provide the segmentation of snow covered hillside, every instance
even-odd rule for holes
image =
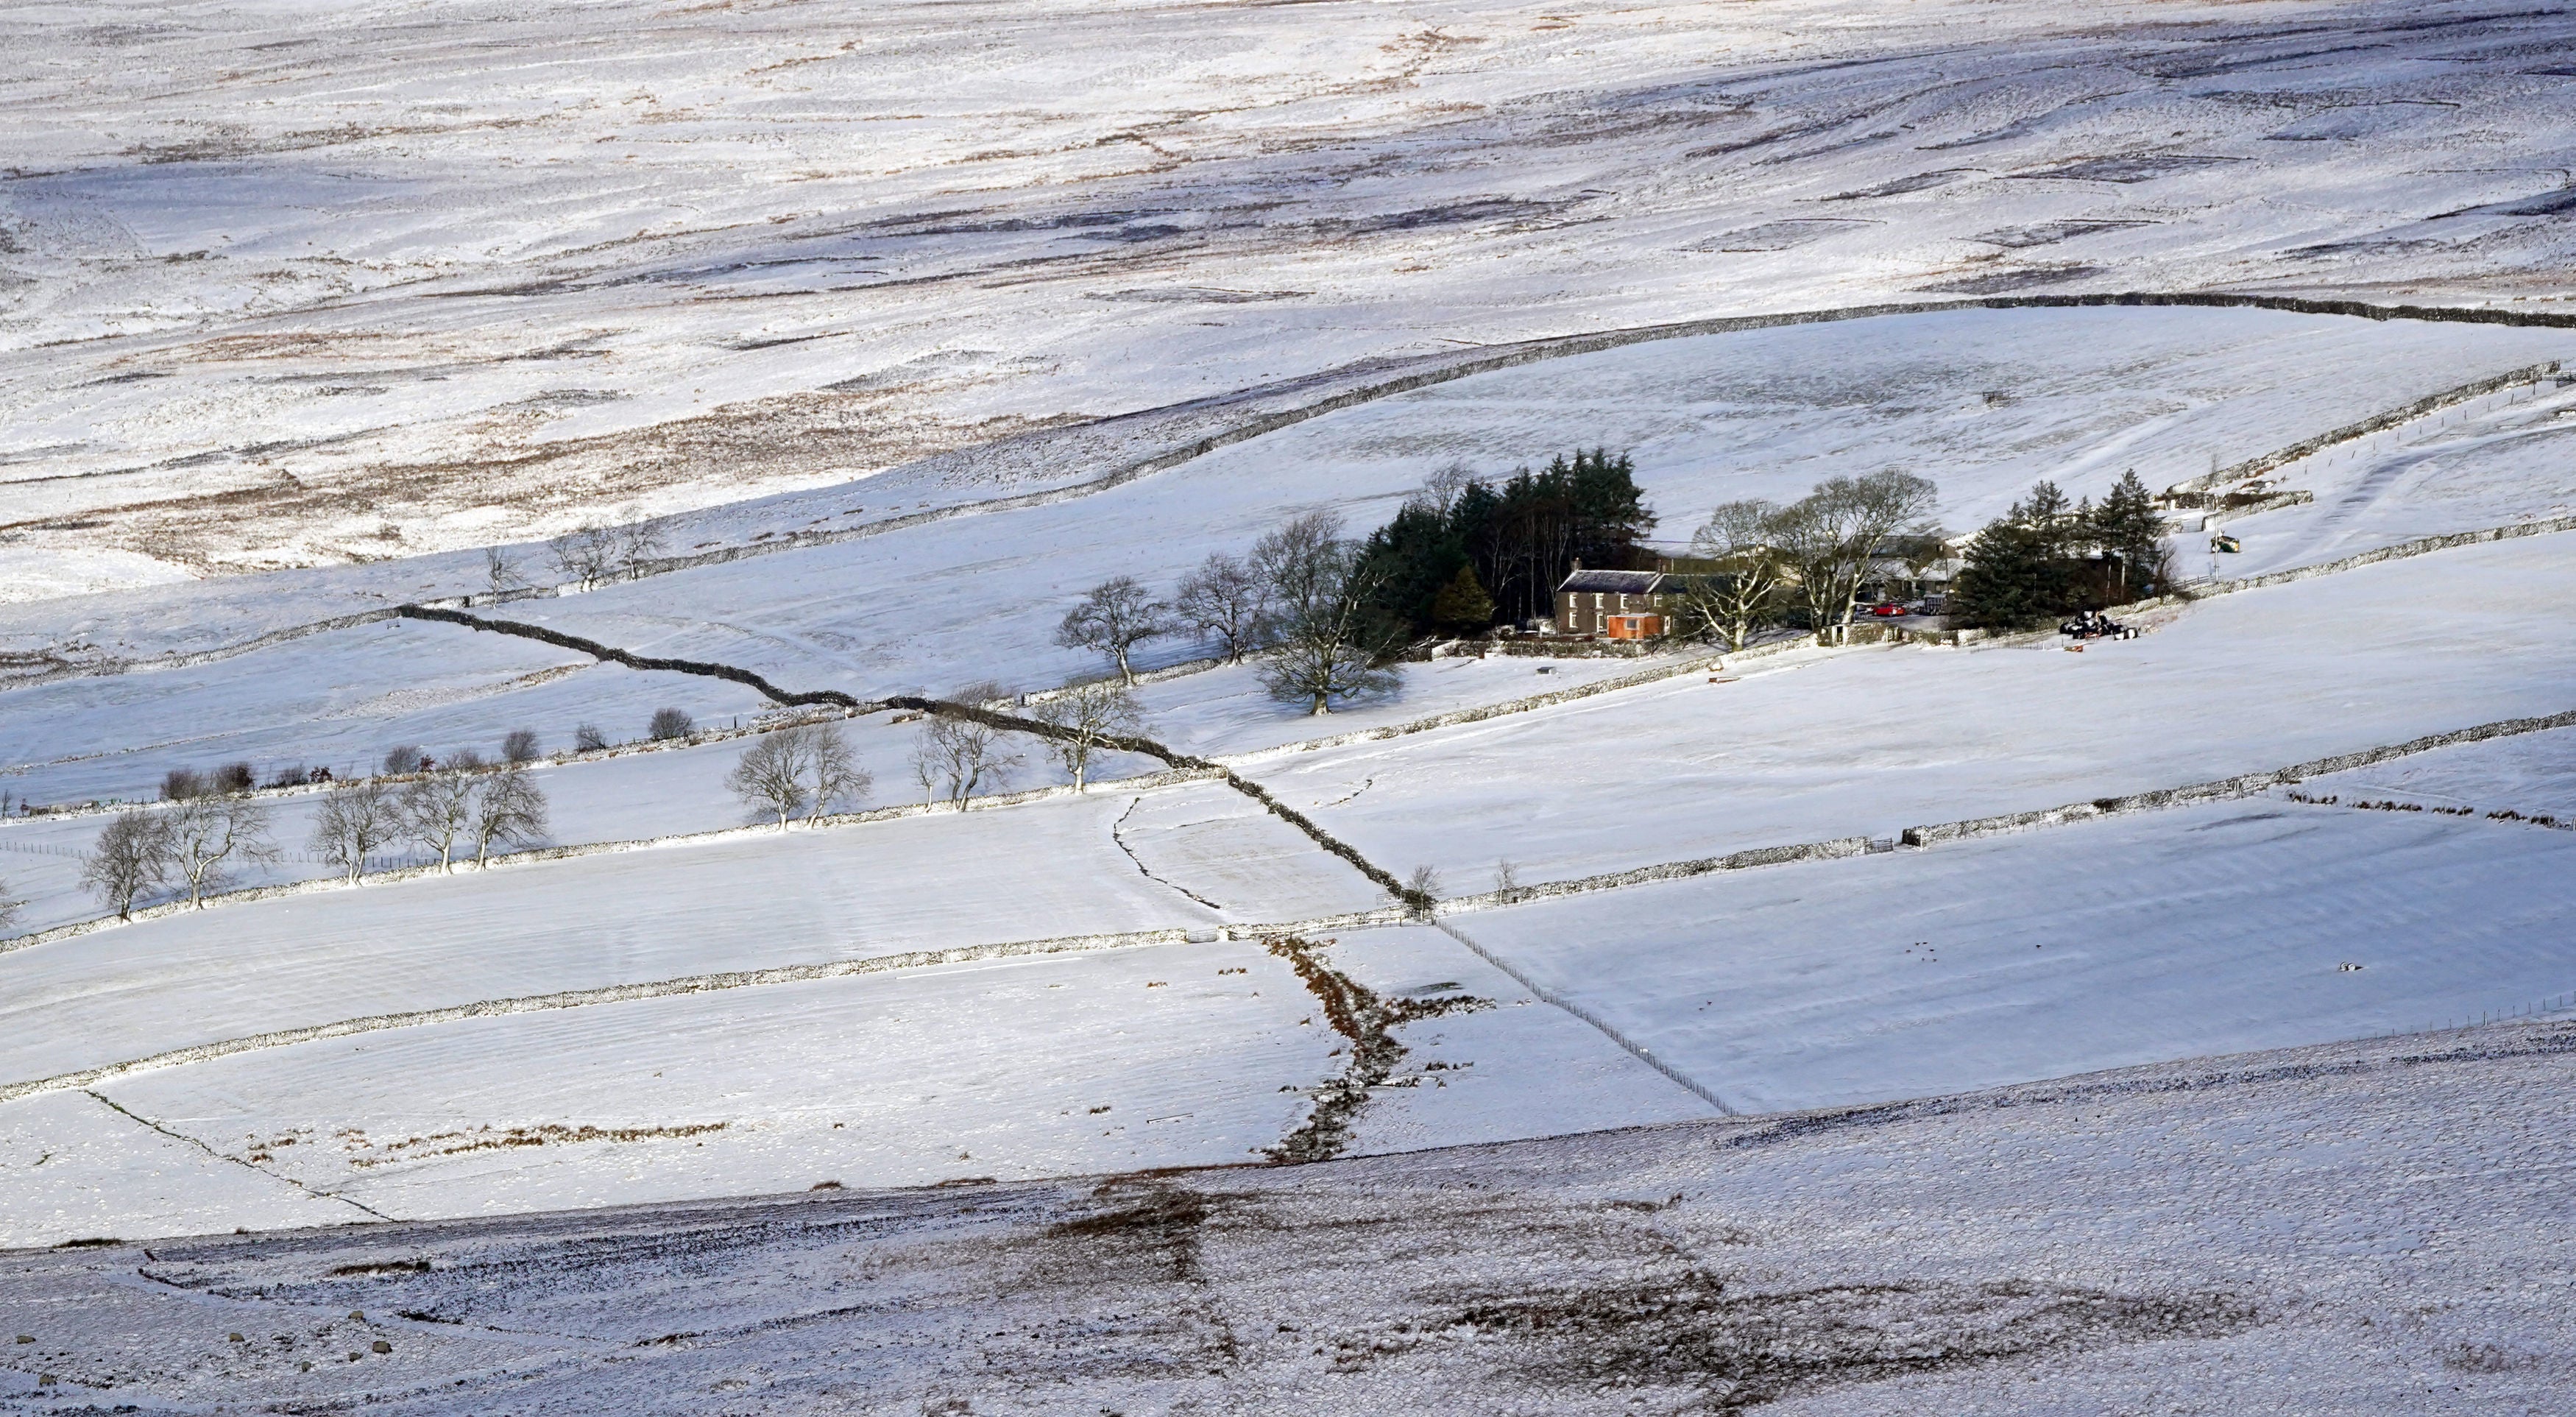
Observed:
[[[0,584],[0,1337],[0,1410],[1064,1411],[2539,1412],[2575,1383],[2553,1242],[2576,981],[2576,313],[2565,309],[2575,21],[2490,5],[1664,3],[1597,13],[1494,3],[705,5],[80,1],[0,16]],[[1593,552],[1583,492],[1441,533],[1514,556],[1381,643],[1383,680],[1313,716],[1265,638],[1177,629],[1136,644],[1134,694],[1084,759],[1063,722],[1114,664],[1061,627],[1117,576],[1151,597],[1314,512],[1363,537],[1417,499],[1589,447],[1627,455],[1654,525],[1612,553],[1674,556],[1718,505],[1894,471],[1936,484],[1919,531],[1964,538],[2048,482],[2098,500],[2130,471],[2172,497],[2099,540],[2158,582],[2115,639],[1890,613],[1849,644],[1784,619],[1743,647],[1454,633]],[[193,892],[170,832],[226,814],[261,825]],[[435,788],[515,812],[444,870]],[[589,571],[549,536],[613,520],[624,550]],[[764,754],[833,741],[793,785],[762,779]]]
[[[2514,1024],[2450,1035],[2196,1061],[1885,1107],[1712,1121],[1337,1164],[812,1195],[0,1255],[0,1323],[20,1334],[0,1401],[25,1410],[297,1408],[431,1414],[521,1408],[642,1413],[729,1411],[1486,1411],[1508,1413],[2187,1411],[2408,1414],[2556,1411],[2570,1374],[2561,1255],[2568,1025]]]
[[[0,445],[10,493],[8,576],[17,595],[514,540],[633,507],[657,513],[843,481],[1014,432],[1539,335],[1718,314],[2013,291],[2218,288],[2341,292],[2552,308],[2568,252],[2561,212],[2570,117],[2564,15],[2491,5],[1912,5],[1661,3],[1591,14],[1512,4],[817,6],[65,4],[12,13],[0,103],[14,137],[0,200]],[[971,460],[854,499],[911,506],[980,474]]]
[[[1260,693],[1251,665],[1194,669],[1141,690],[1147,736],[1240,772],[923,814],[907,760],[922,726],[863,712],[843,726],[875,786],[844,807],[915,807],[786,833],[753,827],[722,779],[775,704],[740,682],[620,666],[522,636],[405,619],[306,628],[385,600],[380,565],[264,577],[20,605],[17,619],[68,667],[0,692],[11,790],[24,800],[144,799],[169,768],[320,763],[358,774],[396,743],[487,752],[521,726],[558,754],[585,723],[631,741],[654,708],[681,708],[714,734],[539,762],[558,858],[347,888],[302,842],[320,797],[301,789],[271,799],[282,858],[241,878],[306,889],[105,925],[78,872],[109,811],[0,822],[0,874],[26,902],[4,977],[0,1120],[27,1181],[0,1217],[12,1241],[655,1201],[818,1184],[881,1185],[1401,1149],[1983,1086],[2230,1049],[2306,1044],[2546,1006],[2574,987],[2548,773],[2560,733],[2418,752],[2279,797],[1883,854],[1903,829],[2155,792],[2572,708],[2556,622],[2569,568],[2562,532],[2419,554],[2153,611],[2134,642],[1800,650],[1730,663],[1705,651],[1608,660],[1453,659],[1404,667],[1398,692],[1317,721]],[[2568,352],[2561,333],[2233,309],[1964,310],[1662,340],[1491,372],[1346,408],[1103,490],[666,573],[485,613],[862,697],[988,678],[1034,690],[1098,668],[1048,635],[1073,590],[1120,571],[1166,586],[1200,558],[1317,506],[1367,526],[1435,467],[1586,440],[1630,445],[1676,532],[1718,500],[1891,465],[1937,472],[1948,522],[1970,526],[2044,475],[2091,492],[2128,466],[2176,481]],[[2309,567],[2408,537],[2545,518],[2569,496],[2549,449],[2567,393],[2544,375],[2292,463],[2274,475],[2317,499],[2242,521],[2251,570]],[[1655,884],[1666,868],[1821,841],[1839,858]],[[1064,781],[1033,743],[988,792]],[[1419,866],[1440,911],[1407,911],[1387,883]],[[2351,807],[2381,783],[2392,799],[2473,809],[2368,814]],[[1112,753],[1095,777],[1155,773],[1153,758]],[[1334,941],[1280,953],[1251,938],[1277,930]],[[1204,652],[1175,639],[1150,664]]]

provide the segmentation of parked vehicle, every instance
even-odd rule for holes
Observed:
[[[1868,612],[1871,616],[1882,617],[1897,617],[1910,613],[1905,606],[1892,602],[1872,606]]]

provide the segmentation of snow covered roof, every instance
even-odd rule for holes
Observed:
[[[1592,592],[1638,594],[1651,594],[1662,577],[1660,572],[1644,571],[1588,570],[1578,569],[1570,574],[1560,586],[1560,592]]]

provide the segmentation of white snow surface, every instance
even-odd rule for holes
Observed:
[[[1229,1163],[1255,1157],[1298,1121],[1337,1041],[1292,973],[1256,944],[1232,943],[1013,960],[448,1024],[266,1051],[128,1080],[101,1090],[142,1116],[307,1186],[400,1218],[524,1212],[803,1189],[826,1180],[867,1187]],[[194,1229],[229,1228],[230,1212],[210,1203]],[[22,1228],[0,1243],[40,1243],[51,1235]]]
[[[1148,876],[1119,847],[1111,828],[1136,798],[1103,793],[994,812],[940,813],[846,827],[741,836],[314,893],[144,920],[0,954],[9,987],[1,1005],[0,1075],[17,1082],[211,1042],[368,1016],[713,973],[1076,935],[1300,919],[1316,905],[1365,910],[1385,896],[1339,859],[1314,850],[1291,856],[1278,842],[1290,831],[1225,789],[1196,785],[1168,790],[1170,815],[1140,853],[1197,895]],[[1189,823],[1237,819],[1238,851],[1192,853]]]
[[[1210,551],[1240,552],[1276,523],[1311,509],[1338,511],[1357,535],[1386,520],[1432,470],[1456,461],[1492,477],[1574,446],[1630,449],[1665,538],[1681,545],[1716,503],[1751,495],[1793,500],[1823,478],[1901,465],[1939,483],[1949,528],[1968,532],[2048,477],[2074,495],[2098,495],[2132,466],[2158,486],[2292,443],[2481,375],[2576,351],[2576,334],[2233,311],[2115,309],[1922,314],[1665,341],[1489,373],[1337,412],[1200,457],[1170,472],[1069,501],[647,578],[572,597],[514,603],[503,612],[640,653],[741,664],[792,688],[939,693],[987,676],[1024,691],[1099,672],[1091,656],[1052,643],[1058,619],[1089,586],[1122,573],[1167,590]],[[1152,663],[1205,652],[1186,642],[1164,642]]]
[[[885,1193],[835,1193],[0,1255],[0,1322],[25,1335],[1,1401],[31,1412],[112,1404],[214,1411],[278,1403],[423,1415],[527,1407],[574,1412],[956,1410],[1683,1413],[1756,1400],[1787,1413],[1860,1414],[2194,1411],[2338,1417],[2557,1410],[2572,1335],[2559,1252],[2570,1143],[2561,1119],[2571,1027],[2563,1022],[2197,1061],[1891,1107],[1685,1124],[1297,1168],[1212,1170]],[[54,1374],[59,1398],[28,1400],[36,1371]]]
[[[1425,735],[1254,762],[1245,768],[1293,806],[1399,874],[1423,863],[1441,871],[1451,895],[1486,891],[1498,861],[1514,862],[1522,884],[1847,836],[1894,837],[1903,829],[2215,780],[2472,725],[2576,709],[2576,649],[2563,632],[2562,607],[2576,590],[2576,542],[2562,533],[2457,549],[2211,599],[2137,640],[1990,648],[1862,648],[1785,669],[1753,664],[1729,683],[1695,677]]]
[[[702,507],[769,490],[822,487],[1052,420],[1154,407],[1355,364],[1688,315],[2026,291],[2259,288],[2540,305],[2558,291],[2568,245],[2555,208],[2570,107],[2541,60],[2565,41],[2563,16],[2498,6],[2162,5],[1922,5],[1864,13],[1814,0],[1751,9],[1671,3],[1575,17],[1524,4],[1139,9],[1123,0],[956,10],[936,3],[685,9],[614,3],[193,5],[156,1],[24,10],[6,28],[21,67],[0,93],[13,132],[0,433],[20,533],[32,549],[118,547],[196,571],[332,561],[551,533],[589,516]],[[937,499],[972,466],[884,485],[902,503]]]
[[[156,1125],[311,1190],[402,1219],[524,1212],[799,1189],[828,1180],[860,1188],[1227,1163],[1256,1157],[1305,1116],[1313,1084],[1335,1072],[1342,1048],[1292,971],[1258,945],[1235,942],[989,962],[550,1013],[472,1020],[264,1051],[110,1082],[98,1091]],[[1541,1005],[1436,930],[1368,931],[1330,949],[1338,964],[1389,993],[1488,995],[1496,1006],[1406,1025],[1405,1074],[1364,1115],[1358,1149],[1379,1152],[1710,1115],[1712,1110],[1561,1012]],[[100,1234],[217,1232],[240,1222],[219,1197],[183,1218],[141,1212],[96,1222]],[[69,1233],[56,1226],[17,1225],[0,1243],[45,1243]]]
[[[2483,819],[2352,811],[2259,798],[1868,857],[1706,877],[1464,915],[1454,926],[1748,1114],[1918,1097],[2115,1066],[2439,1027],[2520,1010],[2576,1004],[2575,834]]]
[[[2425,807],[2464,808],[2478,814],[2508,811],[2553,818],[2562,825],[2576,825],[2576,730],[2560,730],[2511,739],[2456,745],[2406,758],[2312,778],[2295,791],[2310,797],[2332,796],[2345,805],[2360,801],[2403,801]]]
[[[1389,906],[1370,878],[1243,794],[1206,781],[779,833],[735,830],[731,740],[542,765],[556,843],[620,849],[180,912],[0,951],[0,1085],[55,1082],[0,1106],[0,1246],[156,1240],[2,1255],[0,1409],[1065,1411],[2544,1412],[2575,1386],[2562,1254],[2567,1024],[2374,1034],[2576,1010],[2576,729],[2433,751],[2228,802],[1335,931],[1306,947],[1217,936]],[[2576,354],[2576,330],[2164,307],[1931,311],[1673,337],[1674,320],[2025,293],[2247,290],[2565,313],[2571,20],[2492,4],[1665,5],[1581,14],[1510,4],[793,6],[86,0],[0,16],[0,127],[0,793],[55,803],[142,798],[171,766],[357,764],[591,723],[627,740],[663,705],[729,728],[772,707],[740,684],[619,668],[523,639],[355,617],[489,589],[486,545],[544,583],[548,534],[648,515],[672,556],[839,539],[487,608],[642,652],[738,664],[795,691],[1043,690],[1103,669],[1052,636],[1072,598],[1112,574],[1166,590],[1197,562],[1316,508],[1364,533],[1445,466],[1496,476],[1582,445],[1629,451],[1671,548],[1718,502],[1891,467],[1935,478],[1948,531],[1970,531],[2043,478],[2096,497],[2127,469],[2161,487],[2497,372]],[[1433,867],[1447,896],[1666,862],[2161,789],[2571,707],[2575,536],[2554,533],[2396,561],[2154,613],[2135,642],[1796,653],[1388,740],[1308,746],[1673,662],[1414,664],[1390,697],[1310,720],[1228,667],[1148,686],[1149,733],[1230,760],[1385,870]],[[2241,555],[2186,549],[2185,573],[2247,575],[2576,510],[2574,389],[2516,388],[2278,470],[2314,501],[2228,523]],[[14,934],[95,914],[76,877],[102,813],[0,822],[0,894],[29,898]],[[1347,391],[1560,337],[1656,325],[1665,332],[1359,401],[1106,489],[1103,474]],[[873,715],[846,725],[883,804],[910,801],[913,728]],[[270,882],[310,881],[309,796],[284,796]],[[1332,1167],[1249,1168],[1288,1141],[1342,1150]],[[1368,995],[1438,1010],[1370,1034]]]

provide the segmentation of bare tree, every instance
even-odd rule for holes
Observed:
[[[666,707],[655,710],[648,722],[648,736],[656,742],[690,737],[696,730],[695,720],[685,711],[675,707]]]
[[[1240,662],[1245,653],[1262,645],[1268,619],[1269,596],[1263,580],[1244,560],[1221,553],[1213,554],[1179,583],[1172,606],[1177,616],[1194,629],[1218,636],[1224,643],[1228,662]]]
[[[621,539],[615,530],[591,523],[554,538],[548,544],[550,559],[559,574],[586,592],[609,580],[617,566],[621,548]]]
[[[169,770],[165,773],[160,789],[161,800],[173,801],[202,795],[212,788],[204,775],[195,769],[183,767]]]
[[[543,838],[547,829],[547,801],[527,769],[512,762],[482,776],[474,795],[471,823],[477,869],[485,868],[495,847],[507,849],[529,845]]]
[[[1416,866],[1407,879],[1402,893],[1415,910],[1427,912],[1436,905],[1443,889],[1443,880],[1435,867],[1425,864]]]
[[[1775,520],[1777,546],[1796,577],[1810,622],[1820,642],[1847,643],[1858,592],[1874,563],[1886,556],[1899,537],[1930,533],[1929,517],[1937,504],[1937,488],[1930,480],[1892,469],[1855,478],[1829,478]]]
[[[1276,613],[1291,624],[1313,618],[1339,596],[1354,559],[1353,548],[1341,538],[1342,523],[1338,516],[1325,510],[1300,515],[1257,540],[1248,561],[1268,594]]]
[[[1123,684],[1131,685],[1135,682],[1130,660],[1131,649],[1142,641],[1171,632],[1168,606],[1153,600],[1143,585],[1132,577],[1119,576],[1095,586],[1062,620],[1055,636],[1058,645],[1101,652],[1111,657]]]
[[[839,724],[813,723],[800,727],[808,742],[806,774],[809,825],[838,805],[848,806],[864,796],[872,785],[872,777],[860,764]]]
[[[763,735],[750,744],[726,778],[726,786],[755,811],[773,817],[782,831],[800,810],[811,825],[839,804],[865,794],[873,779],[859,764],[838,724],[816,722],[791,725]]]
[[[190,905],[202,909],[203,895],[230,885],[235,864],[265,864],[279,855],[269,836],[268,808],[245,796],[210,791],[178,800],[163,813],[165,848],[171,869],[185,882]]]
[[[908,759],[914,782],[923,792],[925,809],[935,805],[942,778],[939,755],[934,751],[926,725],[923,735],[918,739]]]
[[[533,729],[521,728],[509,731],[502,740],[501,750],[504,761],[511,764],[525,764],[533,761],[540,756],[538,735]]]
[[[1437,469],[1427,477],[1413,500],[1445,519],[1456,505],[1458,498],[1477,480],[1473,470],[1463,462],[1453,461]]]
[[[574,737],[575,752],[583,753],[602,750],[609,746],[603,731],[594,724],[584,723],[576,726]]]
[[[0,933],[4,933],[15,926],[27,902],[24,898],[11,896],[5,881],[0,881]]]
[[[1376,579],[1365,570],[1358,545],[1338,538],[1339,521],[1317,512],[1296,519],[1259,541],[1252,556],[1282,613],[1282,625],[1265,658],[1260,678],[1275,699],[1306,702],[1312,715],[1329,714],[1331,700],[1387,692],[1400,682],[1395,671],[1379,664],[1384,646],[1376,642],[1368,604]]]
[[[459,840],[472,832],[479,776],[486,766],[474,750],[467,748],[455,750],[436,769],[425,773],[403,786],[397,804],[403,833],[416,843],[439,856],[442,871],[452,871],[453,852]]]
[[[1134,733],[1141,724],[1141,713],[1132,692],[1116,684],[1086,684],[1032,707],[1029,716],[1060,731],[1058,735],[1045,739],[1047,749],[1069,773],[1078,792],[1086,790],[1090,760],[1112,737]]]
[[[751,742],[726,777],[726,786],[752,810],[774,817],[778,830],[785,831],[791,817],[803,809],[807,800],[804,741],[793,728],[762,735]]]
[[[640,507],[630,506],[622,514],[628,519],[614,530],[614,559],[617,569],[628,579],[641,578],[649,562],[661,554],[664,546],[662,532],[656,524],[643,518]]]
[[[1400,681],[1396,670],[1378,664],[1375,649],[1360,642],[1340,620],[1329,622],[1307,622],[1291,630],[1269,651],[1262,670],[1262,683],[1274,698],[1290,702],[1306,702],[1310,716],[1329,715],[1333,700],[1363,697],[1392,691]]]
[[[387,776],[408,776],[422,771],[425,759],[424,751],[417,744],[403,744],[387,749],[381,761],[381,774]]]
[[[502,546],[486,547],[487,583],[489,591],[495,594],[503,594],[526,588],[529,583],[525,575]]]
[[[379,779],[367,779],[341,786],[324,795],[317,811],[311,843],[315,852],[344,868],[351,883],[359,882],[369,857],[398,838],[403,826],[396,789]]]
[[[128,919],[137,896],[166,880],[169,869],[169,836],[167,822],[156,812],[138,809],[119,814],[102,832],[83,862],[81,884],[97,893],[104,904],[114,907],[120,919]]]
[[[914,754],[915,777],[924,785],[926,794],[944,790],[950,802],[962,812],[979,784],[1001,785],[1020,764],[1020,757],[1004,742],[1004,729],[945,707],[928,716]],[[1001,696],[999,685],[984,683],[959,689],[949,705],[974,706]]]
[[[1721,504],[1693,537],[1693,555],[1718,564],[1716,573],[1675,577],[1680,598],[1688,615],[1720,633],[1730,649],[1742,650],[1754,630],[1772,621],[1789,570],[1778,547],[1784,510],[1775,503],[1756,499]]]
[[[256,785],[256,772],[249,761],[235,761],[217,767],[209,780],[213,790],[222,793],[240,793],[252,791]]]

